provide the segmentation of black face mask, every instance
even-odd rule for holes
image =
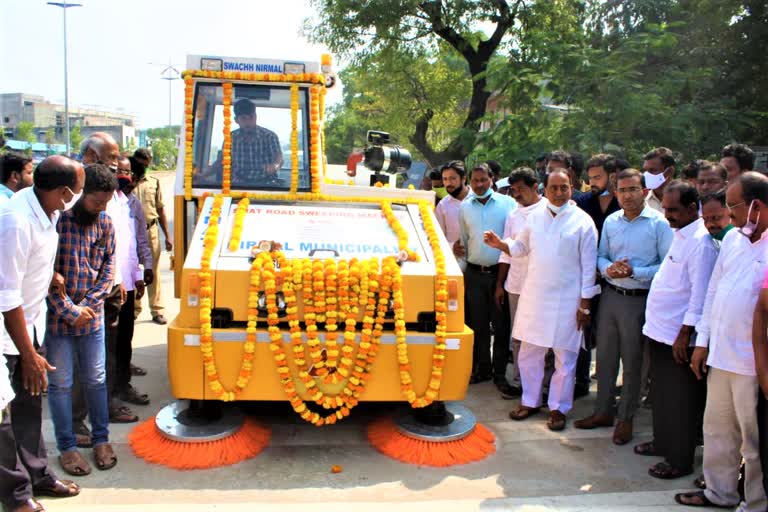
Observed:
[[[130,176],[119,176],[117,177],[119,189],[124,193],[131,189],[132,185],[132,180]]]
[[[93,225],[99,217],[99,213],[93,213],[89,212],[84,208],[83,203],[81,198],[73,207],[72,211],[76,222],[83,227],[87,227]]]

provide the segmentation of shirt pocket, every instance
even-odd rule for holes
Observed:
[[[89,262],[92,268],[96,269],[100,268],[104,260],[106,251],[106,247],[104,242],[100,240],[91,244],[89,255]]]
[[[683,283],[685,271],[684,265],[680,256],[676,255],[667,255],[663,262],[663,273],[662,277],[668,288],[680,288]]]

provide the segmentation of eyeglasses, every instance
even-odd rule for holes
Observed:
[[[742,201],[738,203],[733,205],[729,205],[726,201],[726,207],[729,211],[730,212],[738,206],[746,204],[746,201]]]

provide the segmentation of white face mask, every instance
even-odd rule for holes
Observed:
[[[751,238],[755,231],[757,227],[757,223],[759,222],[760,214],[762,212],[758,213],[757,221],[753,222],[750,219],[752,208],[754,204],[754,200],[750,204],[748,211],[747,220],[744,226],[738,230],[739,232],[748,238]]]
[[[67,211],[71,209],[77,202],[82,196],[82,191],[76,194],[74,194],[68,186],[67,189],[72,193],[73,193],[73,197],[71,200],[64,203],[63,211]]]
[[[570,201],[565,202],[562,206],[556,206],[554,205],[550,202],[547,203],[547,207],[552,213],[556,215],[562,212],[569,205]]]
[[[648,171],[644,172],[645,185],[647,189],[651,190],[655,190],[661,186],[666,182],[666,178],[665,173],[666,169],[662,173],[658,174],[654,174],[649,172]]]

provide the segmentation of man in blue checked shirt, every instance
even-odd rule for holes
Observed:
[[[74,361],[77,356],[80,381],[84,384],[92,430],[95,463],[100,470],[110,469],[118,462],[109,441],[108,423],[109,419],[105,364],[105,348],[104,299],[112,290],[115,268],[115,233],[113,224],[105,210],[117,186],[116,177],[104,164],[94,164],[87,167],[83,196],[69,212],[63,212],[58,224],[59,246],[54,269],[65,278],[65,291],[52,291],[48,297],[48,325],[46,336],[49,360],[58,370],[49,374],[49,405],[63,469],[70,474],[80,476],[89,474],[92,468],[77,450],[75,434],[72,425],[72,390]]]
[[[499,304],[495,299],[495,292],[500,251],[485,244],[483,237],[485,231],[503,232],[507,215],[517,206],[515,199],[492,191],[493,175],[488,165],[483,163],[474,167],[470,174],[470,186],[473,192],[460,204],[459,217],[460,243],[466,256],[467,266],[465,273],[465,304],[468,314],[468,323],[474,332],[473,361],[470,384],[493,379],[496,386],[504,394],[513,394],[514,390],[506,379],[505,374],[509,356],[509,321],[506,304]],[[494,329],[493,360],[490,352],[491,323]]]

